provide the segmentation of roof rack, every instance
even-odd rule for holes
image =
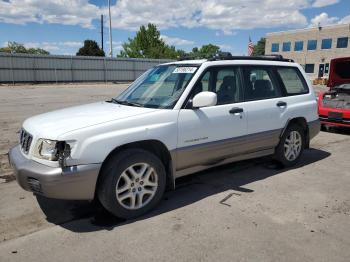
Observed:
[[[271,54],[260,56],[234,56],[229,52],[218,52],[218,53],[211,57],[199,57],[187,54],[179,58],[178,61],[188,60],[199,59],[207,59],[208,61],[229,60],[260,60],[271,61],[290,62],[294,62],[294,60],[292,59],[285,58],[281,55],[277,54]]]
[[[231,56],[233,55],[229,52],[219,52],[208,61],[227,60],[264,60],[271,61],[290,62],[294,62],[294,60],[286,58],[282,58],[284,57],[281,55],[272,55],[254,56]]]

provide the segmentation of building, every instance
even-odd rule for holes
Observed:
[[[339,25],[334,25],[315,28],[309,28],[296,30],[268,33],[266,36],[265,54],[279,54],[286,58],[290,58],[303,66],[310,79],[321,78],[327,78],[328,76],[330,60],[334,58],[343,57],[350,57],[350,45],[349,41],[350,35],[350,24],[343,24]]]

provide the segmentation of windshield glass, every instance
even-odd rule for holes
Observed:
[[[112,100],[113,102],[133,106],[139,106],[151,108],[173,108],[189,82],[197,70],[199,66],[173,65],[161,65],[147,71],[142,75],[127,89],[115,99]]]

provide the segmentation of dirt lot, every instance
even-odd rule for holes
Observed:
[[[34,196],[20,189],[13,179],[12,172],[7,163],[7,153],[9,148],[17,143],[19,129],[23,120],[32,115],[68,106],[106,99],[119,93],[127,85],[103,84],[70,85],[0,86],[0,261],[97,261],[264,261],[349,261],[350,231],[350,164],[349,160],[350,146],[350,132],[343,130],[320,133],[311,143],[312,149],[306,151],[301,163],[294,169],[279,169],[273,166],[268,158],[241,162],[199,173],[181,180],[177,190],[167,193],[159,208],[147,216],[131,221],[116,220],[89,203],[85,202],[51,200]]]

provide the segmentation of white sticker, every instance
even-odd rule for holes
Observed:
[[[193,74],[196,70],[198,68],[194,67],[178,67],[172,72],[175,73],[188,73]]]

